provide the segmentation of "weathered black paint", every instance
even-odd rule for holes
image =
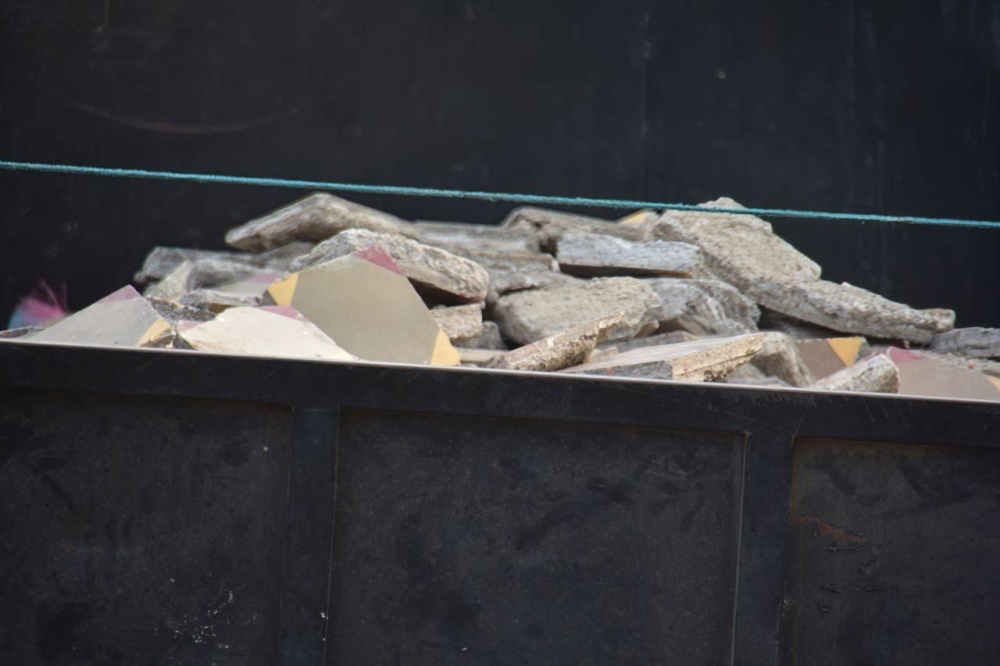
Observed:
[[[221,2],[182,0],[150,6],[104,2],[0,0],[0,156],[11,159],[203,172],[693,202],[727,194],[749,205],[1000,219],[1000,52],[995,33],[998,5],[984,0],[814,2],[710,0],[706,2],[443,0],[403,4],[386,0],[338,3],[315,0]],[[38,278],[69,283],[71,305],[79,308],[123,285],[153,244],[221,247],[223,230],[298,196],[293,191],[1,173],[0,186],[0,319]],[[962,324],[1000,324],[1000,301],[989,296],[1000,278],[1000,234],[994,231],[779,220],[779,232],[823,264],[830,279],[849,281],[921,307],[954,307]],[[361,197],[405,217],[496,222],[508,207],[486,203]]]
[[[0,345],[0,661],[7,663],[540,663],[910,663],[917,661],[994,664],[1000,651],[996,605],[1000,407],[994,404],[471,370],[234,358],[178,351],[67,348],[9,342]]]

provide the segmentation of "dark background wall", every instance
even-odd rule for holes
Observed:
[[[335,2],[329,0],[121,2],[117,0],[0,1],[0,159],[588,196],[699,202],[725,194],[752,206],[1000,219],[1000,3],[995,0],[800,0],[740,1],[451,0]],[[71,307],[79,308],[124,284],[154,244],[221,248],[224,230],[300,195],[288,190],[0,172],[0,317],[6,319],[15,301],[40,278],[68,284]],[[914,305],[955,307],[962,325],[1000,324],[1000,230],[948,229],[896,225],[777,220],[778,232],[823,264],[828,279],[849,281]],[[508,211],[508,205],[406,198],[357,198],[407,218],[496,222]]]

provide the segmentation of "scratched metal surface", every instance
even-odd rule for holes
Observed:
[[[991,628],[1000,625],[1000,575],[1000,450],[817,439],[802,439],[795,446],[789,526],[790,566],[788,575],[785,656],[788,664],[986,664],[1000,661],[1000,635]]]

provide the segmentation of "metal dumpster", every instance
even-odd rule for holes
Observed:
[[[0,343],[0,662],[7,664],[653,664],[779,664],[995,663],[1000,656],[1000,494],[1000,405],[476,370],[238,358],[189,352],[64,347]]]

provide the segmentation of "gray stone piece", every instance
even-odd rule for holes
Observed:
[[[183,296],[177,303],[199,310],[203,310],[214,313],[219,313],[233,307],[257,307],[263,303],[262,293],[240,293],[228,292],[215,289],[196,289]]]
[[[480,335],[467,340],[460,340],[454,343],[457,348],[481,349],[507,351],[508,347],[503,340],[498,325],[492,321],[482,321],[483,331]]]
[[[649,234],[645,228],[637,228],[631,225],[624,225],[602,219],[532,207],[521,207],[512,211],[502,223],[501,227],[536,232],[543,250],[554,253],[558,241],[564,234],[572,232],[593,233],[636,241],[648,240]]]
[[[493,308],[493,315],[506,339],[522,345],[529,344],[573,327],[622,312],[624,316],[621,322],[609,333],[608,340],[622,340],[653,332],[658,325],[661,304],[653,289],[642,281],[632,278],[606,278],[587,281],[576,281],[553,285],[545,288],[507,293],[499,298]]]
[[[702,382],[719,380],[750,360],[760,349],[765,338],[762,333],[724,338],[713,338],[691,342],[655,347],[644,347],[620,353],[607,360],[567,368],[562,372],[570,372],[599,375]]]
[[[590,233],[568,232],[563,234],[557,243],[557,258],[562,272],[583,276],[617,275],[656,276],[670,275],[687,277],[705,275],[705,265],[701,250],[697,246],[688,243],[656,240],[644,242],[635,242],[600,234]]]
[[[296,241],[319,242],[348,229],[365,229],[382,233],[389,233],[412,237],[417,234],[409,223],[390,214],[360,205],[326,193],[315,193],[231,230],[225,236],[226,243],[232,247],[251,252],[261,252]]]
[[[486,269],[474,262],[438,248],[429,246],[395,234],[379,233],[363,229],[350,229],[317,245],[309,254],[294,261],[292,268],[297,271],[312,267],[378,245],[389,255],[403,273],[423,295],[443,303],[485,302],[489,289],[489,274]]]
[[[717,300],[696,284],[697,281],[660,278],[643,280],[652,287],[661,301],[661,309],[659,314],[660,328],[664,330],[683,330],[696,335],[736,335],[757,331],[753,324],[730,319],[726,310]]]
[[[898,368],[888,357],[879,354],[860,361],[828,376],[815,383],[811,388],[826,390],[883,393],[897,393],[900,385],[900,377]]]
[[[968,358],[1000,358],[1000,328],[969,327],[952,330],[935,336],[931,345],[931,349],[939,353],[956,354]]]
[[[784,315],[836,331],[892,340],[902,340],[922,344],[929,344],[936,334],[950,330],[954,326],[955,312],[948,310],[918,310],[890,300],[858,287],[819,280],[798,283],[778,282],[761,280],[754,290],[759,303]]]
[[[529,371],[553,371],[585,362],[597,345],[605,340],[611,331],[620,326],[624,318],[623,314],[619,313],[612,316],[574,326],[564,331],[498,356],[485,366],[490,368]]]
[[[761,386],[781,388],[789,388],[792,386],[785,381],[777,377],[771,376],[757,367],[752,362],[742,365],[731,372],[721,381],[728,384],[733,384],[755,386]]]
[[[438,307],[431,310],[432,316],[453,344],[464,343],[482,336],[484,332],[484,326],[481,304],[473,304],[449,307]]]
[[[751,364],[758,369],[766,376],[778,378],[790,386],[799,387],[807,387],[816,382],[809,369],[803,361],[794,340],[786,334],[775,332],[764,333],[765,337],[761,350],[753,357]]]
[[[644,337],[604,344],[598,347],[610,348],[613,346],[620,353],[644,347],[659,346],[675,344],[686,342],[693,342],[699,340],[699,337],[685,331],[679,330],[651,335]]]
[[[467,250],[458,254],[484,267],[489,274],[491,292],[497,296],[512,291],[541,288],[559,282],[569,282],[575,279],[558,273],[558,265],[551,255],[525,252],[500,253],[489,251],[477,251]],[[495,302],[495,297],[488,299]]]
[[[287,272],[293,259],[309,252],[314,245],[310,243],[295,242],[260,254],[252,254],[239,252],[203,250],[157,246],[147,256],[141,269],[135,275],[133,279],[137,284],[147,285],[164,279],[184,262],[199,264],[206,262],[204,270],[208,272],[210,266],[214,265],[219,270],[229,270],[232,277],[216,279],[216,284],[243,278],[237,275],[240,268]]]
[[[780,332],[784,333],[796,340],[813,340],[829,338],[844,337],[841,332],[789,318],[766,308],[760,308],[761,316],[758,324],[760,330]]]
[[[501,254],[512,253],[538,253],[540,249],[537,234],[532,230],[516,229],[487,225],[422,221],[414,223],[418,241],[425,244],[441,248],[462,256],[467,252],[488,252]]]
[[[703,248],[709,269],[721,279],[762,303],[756,296],[755,287],[759,280],[779,280],[783,282],[794,282],[820,279],[821,270],[819,266],[774,233],[770,224],[754,216],[742,214],[708,213],[689,211],[666,211],[660,219],[664,222],[653,224],[650,232],[655,238],[693,243]],[[722,198],[702,205],[709,207],[738,209],[743,207],[731,199]]]
[[[196,262],[190,261],[184,261],[160,281],[152,284],[144,290],[143,296],[149,299],[177,302],[191,290],[192,278]]]
[[[731,285],[720,280],[714,279],[692,279],[690,280],[678,280],[696,287],[718,302],[724,311],[726,318],[740,323],[749,331],[757,331],[761,313],[756,303]]]

